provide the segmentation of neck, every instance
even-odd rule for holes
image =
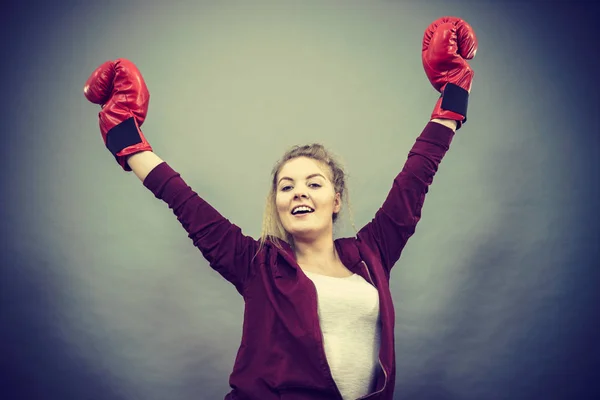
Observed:
[[[334,263],[338,260],[338,256],[334,244],[333,238],[325,236],[317,240],[309,241],[303,241],[300,239],[294,239],[294,249],[297,262],[302,265],[319,266],[317,267],[326,268]]]

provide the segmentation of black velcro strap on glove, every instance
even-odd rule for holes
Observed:
[[[457,113],[464,116],[463,124],[466,121],[468,104],[469,92],[461,87],[451,83],[449,83],[445,86],[442,97],[441,109]]]
[[[117,125],[107,132],[106,142],[106,146],[111,153],[116,157],[119,152],[128,147],[142,142],[138,129],[133,117],[132,117]]]

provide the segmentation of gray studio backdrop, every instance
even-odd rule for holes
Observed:
[[[598,144],[597,87],[585,78],[598,68],[597,56],[586,54],[582,4],[543,6],[543,2],[259,1],[218,1],[147,2],[134,0],[19,7],[5,14],[3,83],[9,94],[3,100],[3,178],[0,350],[2,371],[1,399],[133,399],[156,400],[218,399],[224,397],[241,334],[243,300],[232,286],[211,270],[168,208],[145,189],[133,174],[123,173],[103,146],[97,123],[98,106],[86,102],[81,89],[88,75],[105,60],[125,57],[138,64],[151,92],[149,116],[142,128],[153,147],[202,196],[247,234],[258,238],[271,167],[288,147],[320,141],[342,158],[348,171],[354,225],[358,228],[370,220],[386,196],[416,137],[426,124],[437,96],[423,73],[420,51],[423,30],[443,14],[463,17],[474,27],[479,39],[468,123],[457,134],[426,199],[422,221],[394,270],[391,285],[396,305],[397,399],[584,399],[589,397],[599,368],[593,323],[598,314],[597,230],[597,188],[592,169]],[[354,235],[350,214],[346,213],[335,235]]]

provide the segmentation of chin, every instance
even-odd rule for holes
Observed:
[[[332,230],[332,226],[329,226],[321,220],[315,219],[307,223],[306,221],[298,221],[286,218],[285,224],[282,220],[280,215],[280,220],[285,231],[288,235],[295,239],[306,240],[315,239],[325,234],[328,230]]]
[[[319,227],[321,228],[303,229],[293,229],[287,230],[288,234],[295,240],[299,240],[308,241],[317,239],[319,237],[324,235],[326,231],[326,227]]]
[[[288,227],[286,227],[286,231],[290,236],[295,237],[303,237],[309,235],[314,231],[310,229],[295,229]]]

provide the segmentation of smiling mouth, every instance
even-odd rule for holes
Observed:
[[[295,216],[299,216],[309,214],[314,212],[314,209],[311,208],[307,206],[299,206],[292,209],[291,214]]]

